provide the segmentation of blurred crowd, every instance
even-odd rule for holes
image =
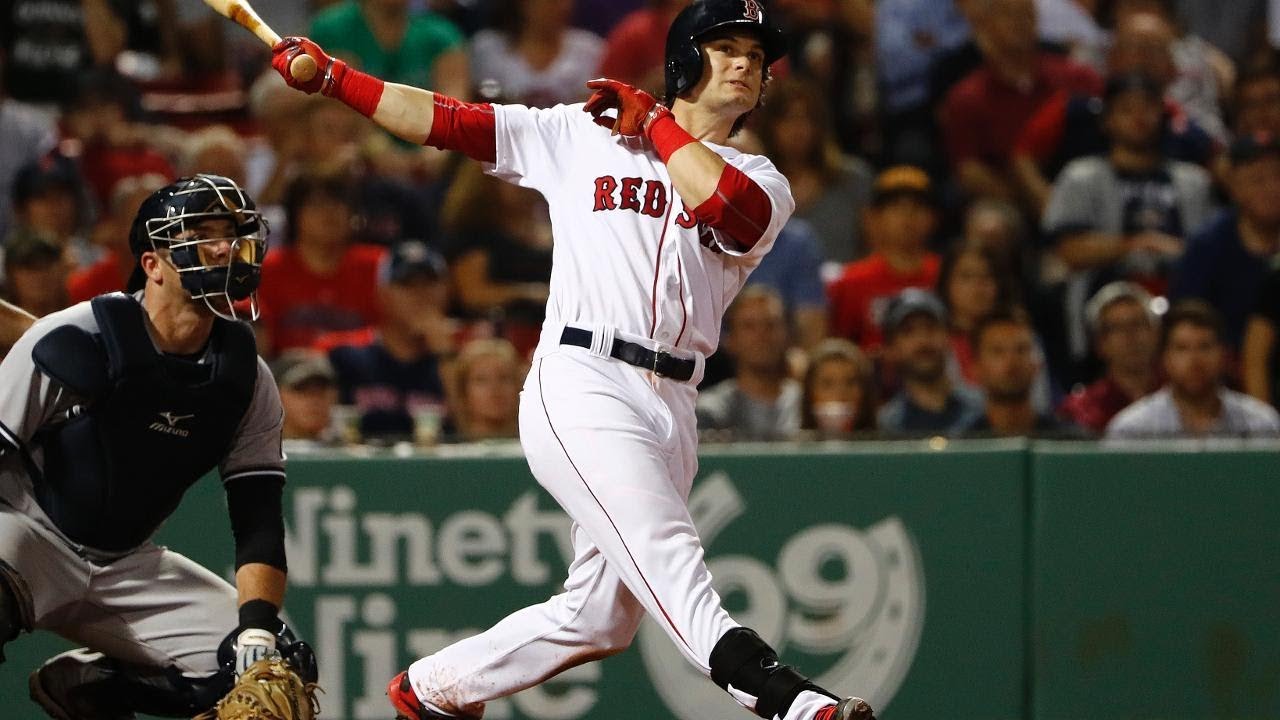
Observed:
[[[722,349],[709,360],[697,413],[706,440],[959,436],[1110,437],[1280,437],[1280,53],[1280,18],[1261,0],[774,0],[766,5],[788,32],[791,54],[775,68],[763,105],[733,141],[744,150],[767,154],[790,181],[798,210],[725,318]],[[400,142],[336,102],[291,91],[269,70],[267,49],[197,0],[0,0],[0,229],[4,299],[40,316],[124,286],[133,262],[127,239],[139,201],[174,178],[203,171],[228,176],[246,188],[272,223],[256,325],[260,353],[271,361],[286,409],[286,437],[298,444],[462,442],[515,437],[518,394],[547,302],[553,239],[540,195],[496,180],[465,158]],[[661,93],[665,29],[686,0],[273,0],[258,9],[281,33],[307,34],[330,52],[377,76],[469,99],[543,106],[584,101],[586,80],[605,75]]]

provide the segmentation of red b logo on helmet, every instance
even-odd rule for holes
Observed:
[[[744,19],[754,22],[761,22],[762,8],[758,0],[744,0]]]

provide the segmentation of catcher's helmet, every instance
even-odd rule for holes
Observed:
[[[665,53],[665,103],[670,105],[678,95],[694,87],[702,77],[703,65],[700,44],[711,32],[727,29],[751,31],[757,35],[765,51],[765,73],[769,66],[786,54],[785,39],[780,29],[772,23],[762,0],[696,0],[677,15],[668,32]]]
[[[257,318],[256,290],[260,281],[261,264],[267,250],[268,226],[252,200],[233,180],[222,176],[200,174],[180,179],[157,191],[143,201],[134,220],[130,234],[130,247],[135,257],[140,258],[144,252],[167,249],[184,288],[193,299],[203,300],[214,313],[229,319],[239,319],[235,303],[248,299],[252,318]],[[132,293],[144,286],[146,278],[139,264],[130,278],[128,289]],[[230,222],[231,232],[227,237],[209,236],[223,229],[209,221]]]

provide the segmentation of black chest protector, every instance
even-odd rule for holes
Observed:
[[[40,370],[87,399],[79,413],[67,421],[41,430],[34,439],[44,451],[43,467],[33,478],[36,500],[62,532],[79,544],[106,551],[125,551],[145,542],[177,506],[186,490],[223,460],[252,399],[257,375],[257,356],[253,333],[246,324],[216,319],[203,363],[158,353],[148,335],[141,305],[131,297],[120,293],[95,298],[91,305],[101,333],[96,336],[70,325],[53,330],[35,346],[32,357]]]

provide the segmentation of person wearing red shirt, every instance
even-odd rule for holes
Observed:
[[[1094,339],[1095,351],[1105,366],[1104,376],[1089,385],[1076,388],[1062,403],[1060,414],[1092,433],[1102,435],[1112,418],[1136,400],[1157,390],[1161,382],[1155,369],[1158,340],[1158,320],[1151,308],[1151,295],[1139,285],[1124,280],[1105,285],[1091,299],[1086,307],[1086,314]]]
[[[606,38],[606,44],[598,75],[614,79],[643,88],[656,88],[662,86],[665,57],[665,41],[668,29],[678,12],[689,4],[689,0],[650,0],[648,7],[637,10],[623,17]]]
[[[355,329],[375,324],[379,318],[377,291],[378,268],[386,252],[384,247],[352,244],[352,216],[350,185],[345,179],[303,176],[291,185],[286,198],[290,244],[268,253],[262,265],[263,281],[260,292],[259,350],[265,355],[273,355],[291,348],[309,347],[322,333]]]
[[[975,6],[972,20],[977,41],[983,55],[983,65],[959,82],[947,95],[940,114],[949,159],[961,188],[973,197],[992,196],[1015,199],[1014,185],[1009,170],[1010,154],[1013,142],[1040,106],[1061,90],[1077,93],[1101,94],[1102,81],[1093,70],[1062,57],[1042,51],[1037,44],[1035,7],[1032,0],[985,0]]]
[[[936,229],[938,219],[929,178],[923,170],[912,166],[896,166],[883,171],[875,182],[866,216],[868,235],[873,253],[865,259],[848,264],[843,273],[828,289],[831,312],[831,335],[852,340],[865,349],[876,350],[883,342],[879,319],[888,300],[906,288],[933,288],[939,275],[940,257],[927,249],[927,242]]]

